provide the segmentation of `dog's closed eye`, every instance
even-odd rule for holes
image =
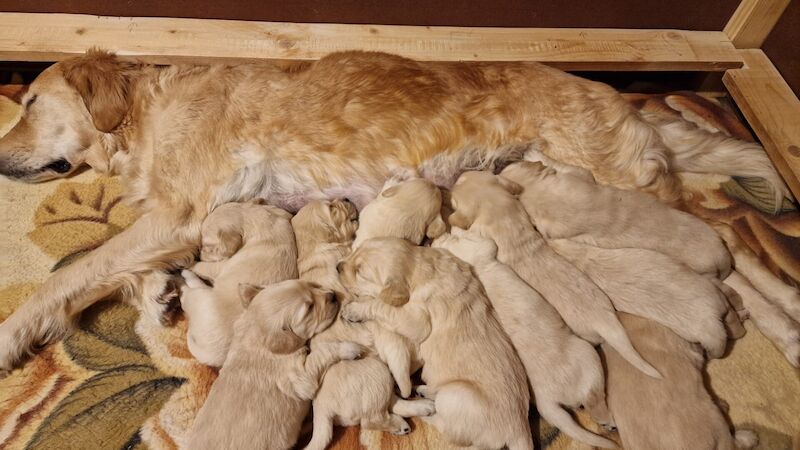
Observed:
[[[26,110],[30,108],[33,103],[37,100],[38,96],[34,94],[25,102],[25,106],[24,104]]]

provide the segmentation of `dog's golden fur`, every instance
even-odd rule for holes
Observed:
[[[357,358],[363,350],[359,345],[349,342],[334,343],[308,352],[306,342],[329,326],[337,318],[338,306],[333,292],[304,281],[288,280],[265,287],[242,285],[242,301],[249,306],[237,321],[228,357],[189,433],[186,449],[291,449],[298,438],[302,424],[325,370],[337,361]]]
[[[388,361],[402,359],[403,378],[408,378],[409,345],[402,336],[382,330],[376,323],[354,324],[339,320],[311,340],[312,352],[333,342],[350,341],[358,343],[369,350],[363,359],[355,361],[342,361],[331,366],[325,374],[313,402],[313,436],[306,449],[322,450],[327,447],[333,436],[333,424],[344,426],[359,425],[365,429],[378,429],[400,435],[409,433],[411,427],[402,417],[430,415],[435,411],[431,400],[404,400],[396,398],[393,391],[394,383],[389,367],[379,358],[378,353]],[[316,200],[303,207],[292,220],[298,247],[300,277],[335,291],[341,302],[349,301],[349,295],[339,282],[335,265],[349,254],[356,229],[357,212],[352,204],[337,199],[331,202]],[[410,395],[410,382],[405,396]]]
[[[496,260],[497,246],[490,239],[453,227],[453,234],[441,236],[433,242],[432,247],[445,249],[472,265],[489,298],[501,324],[511,340],[526,370],[538,412],[546,420],[573,438],[591,445],[606,448],[617,448],[613,442],[582,429],[563,408],[584,406],[595,413],[594,419],[608,424],[608,416],[601,413],[605,410],[604,376],[600,358],[592,345],[572,333],[552,306],[543,299],[540,294],[529,286],[510,268]]]
[[[62,336],[78,313],[107,294],[138,281],[138,273],[188,263],[199,243],[201,221],[217,204],[259,197],[295,212],[312,198],[351,198],[360,208],[374,196],[394,169],[417,169],[426,178],[446,187],[466,168],[491,168],[516,156],[536,139],[547,141],[546,156],[591,170],[599,183],[647,190],[668,201],[677,198],[678,184],[674,170],[722,172],[739,175],[768,177],[780,195],[786,191],[760,146],[721,136],[706,140],[707,131],[646,122],[616,91],[606,85],[582,79],[537,63],[449,63],[419,62],[388,54],[355,52],[336,53],[290,71],[272,63],[232,66],[152,66],[124,60],[96,50],[51,66],[34,81],[23,100],[24,112],[18,124],[0,140],[0,173],[30,182],[68,175],[83,164],[122,175],[127,197],[143,214],[135,224],[87,256],[54,274],[32,297],[0,326],[0,371],[8,371],[35,344]]]
[[[617,318],[611,301],[588,277],[549,247],[532,224],[523,206],[515,196],[522,192],[522,187],[514,182],[486,171],[475,171],[462,173],[451,193],[451,204],[455,211],[448,219],[451,226],[469,230],[493,240],[498,246],[497,259],[512,268],[520,277],[541,294],[559,313],[570,328],[579,336],[595,344],[605,341],[622,353],[630,363],[651,376],[658,377],[658,372],[638,354],[630,342]]]
[[[397,238],[375,238],[366,241],[348,257],[340,267],[340,277],[344,286],[357,296],[371,296],[371,300],[347,303],[340,314],[346,320],[359,322],[374,320],[391,330],[405,336],[420,346],[420,355],[423,361],[422,378],[426,385],[417,388],[418,393],[435,401],[436,414],[422,419],[434,426],[454,445],[483,448],[533,449],[533,444],[528,419],[529,391],[523,366],[499,323],[481,286],[468,265],[445,250],[414,246],[410,241]],[[407,300],[402,306],[391,306],[379,298],[404,296]]]
[[[702,352],[673,333],[669,329],[647,319],[620,312],[620,319],[638,350],[655,365],[663,376],[660,380],[644,376],[634,369],[614,350],[606,344],[602,344],[607,368],[606,388],[608,404],[618,429],[623,448],[629,449],[749,450],[757,444],[757,436],[751,431],[739,430],[732,437],[729,425],[705,388],[702,371],[704,364]]]
[[[233,323],[244,310],[238,294],[240,284],[266,285],[289,279],[297,279],[297,252],[289,213],[273,206],[248,203],[229,203],[218,207],[203,221],[202,234],[201,261],[191,269],[182,271],[186,284],[181,295],[181,305],[189,321],[187,336],[188,347],[193,356],[204,364],[221,367],[225,359],[233,332]],[[206,285],[197,275],[213,282],[213,287]]]

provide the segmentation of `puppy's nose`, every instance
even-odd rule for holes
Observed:
[[[336,268],[338,274],[341,274],[341,270],[342,272],[344,262],[342,261],[341,261],[337,263]]]
[[[337,295],[333,292],[328,292],[325,297],[326,302],[327,302],[331,304],[337,304],[338,302],[336,296]]]

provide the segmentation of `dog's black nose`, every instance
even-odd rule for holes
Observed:
[[[61,159],[54,161],[44,167],[46,169],[52,170],[57,173],[62,174],[66,173],[70,171],[72,167],[71,163],[65,159]]]
[[[333,304],[337,304],[338,302],[336,295],[334,292],[328,292],[325,298],[327,302]]]
[[[336,268],[338,274],[341,274],[341,270],[342,272],[344,262],[342,261],[341,261],[337,263]]]

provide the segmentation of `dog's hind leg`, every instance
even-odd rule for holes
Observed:
[[[313,412],[313,427],[312,438],[304,450],[324,450],[331,441],[333,437],[334,427],[333,419],[328,412],[323,408],[319,408],[319,405],[314,405]]]
[[[34,346],[60,339],[72,325],[77,315],[89,306],[123,287],[135,283],[138,275],[155,270],[162,270],[178,264],[190,262],[200,240],[200,221],[181,219],[171,214],[148,213],[141,217],[128,229],[113,237],[103,245],[82,258],[54,273],[31,297],[0,325],[0,376],[9,371]]]

